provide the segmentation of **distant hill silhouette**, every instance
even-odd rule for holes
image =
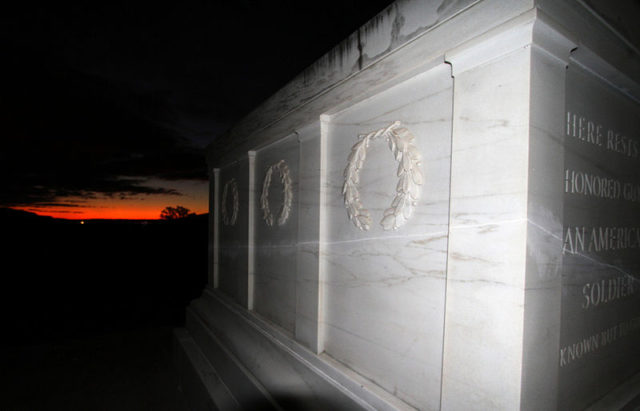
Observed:
[[[25,211],[12,209],[10,208],[0,207],[0,222],[5,223],[9,223],[13,222],[18,223],[26,223],[24,222],[32,223],[36,222],[43,223],[54,223],[56,219],[51,217],[45,216],[40,216],[34,213],[29,212]]]
[[[208,219],[208,214],[190,215],[184,218],[169,220],[154,219],[148,220],[114,219],[86,219],[82,220],[74,219],[64,219],[47,216],[42,216],[35,213],[4,207],[0,207],[0,224],[42,223],[51,224],[79,224],[81,220],[86,224],[121,224],[125,223],[142,224],[205,224]]]

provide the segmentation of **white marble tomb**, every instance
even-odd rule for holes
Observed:
[[[586,2],[495,0],[444,2],[405,0],[392,5],[291,82],[207,149],[211,169],[210,282],[200,298],[189,304],[185,329],[176,330],[176,361],[193,409],[258,409],[480,410],[620,408],[640,394],[640,56],[637,42]]]

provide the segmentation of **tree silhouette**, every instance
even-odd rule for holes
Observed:
[[[184,207],[180,206],[172,207],[169,206],[162,210],[160,215],[160,219],[165,220],[172,220],[184,218],[188,217],[196,214],[190,212],[190,210]]]

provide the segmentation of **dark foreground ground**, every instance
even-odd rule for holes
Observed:
[[[152,327],[88,336],[45,344],[17,347],[4,351],[0,360],[2,372],[2,394],[0,409],[11,410],[189,410],[171,361],[171,327]]]
[[[176,222],[110,222],[88,221],[83,224],[35,217],[0,209],[0,227],[5,245],[0,248],[3,267],[0,273],[0,410],[188,410],[171,361],[172,329],[183,325],[185,308],[190,301],[199,296],[206,282],[207,260],[207,215]]]

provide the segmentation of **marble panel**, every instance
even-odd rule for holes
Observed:
[[[246,307],[248,303],[248,235],[249,215],[248,211],[249,203],[249,159],[246,157],[219,169],[219,182],[220,204],[215,204],[220,209],[218,231],[219,245],[217,249],[218,255],[218,270],[217,287],[232,298],[238,303]]]
[[[193,338],[244,409],[271,409],[259,407],[262,403],[251,401],[263,396],[285,409],[324,410],[354,410],[358,409],[388,411],[410,411],[410,407],[370,382],[351,372],[342,365],[331,360],[314,354],[294,341],[287,335],[260,318],[249,314],[228,302],[226,298],[206,289],[202,297],[187,310],[187,326]],[[263,391],[261,396],[256,390]]]
[[[559,362],[560,371],[559,394],[559,407],[563,409],[583,408],[626,379],[640,370],[640,181],[640,110],[635,102],[582,66],[579,52],[567,70],[565,128],[565,167],[562,183],[564,187],[564,212],[561,328]]]
[[[324,286],[323,291],[324,348],[326,352],[413,406],[431,410],[439,406],[447,242],[452,93],[452,82],[449,66],[442,64],[432,69],[338,113],[326,117],[323,134],[326,141],[326,186],[322,244]],[[390,126],[395,136],[385,139]],[[351,208],[353,219],[349,217],[345,200]],[[356,220],[369,212],[370,219]],[[410,195],[413,201],[403,203]]]
[[[253,310],[291,333],[295,330],[296,306],[297,236],[298,232],[299,145],[296,133],[257,151],[255,157],[255,202],[251,205],[254,209],[255,217],[253,224],[254,235],[253,302]]]

